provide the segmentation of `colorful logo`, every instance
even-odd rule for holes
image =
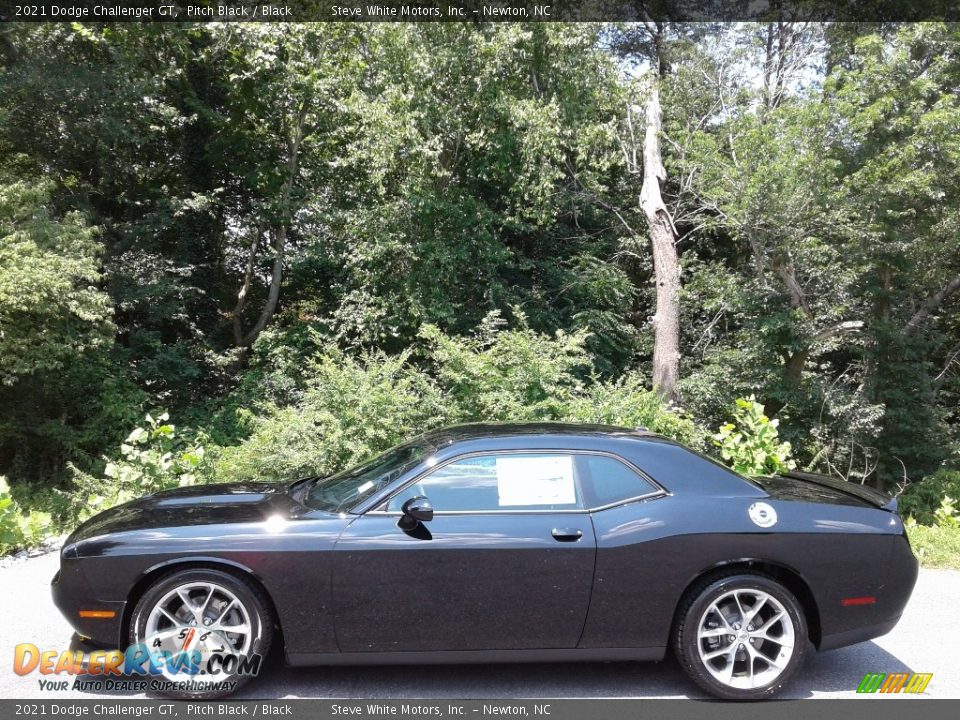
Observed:
[[[933,677],[933,673],[867,673],[857,688],[856,693],[909,693],[918,694],[923,693]]]
[[[15,646],[13,669],[17,675],[26,676],[36,672],[46,678],[53,676],[76,676],[72,686],[74,690],[99,691],[105,690],[158,691],[185,691],[232,690],[236,685],[235,676],[257,676],[263,659],[258,653],[243,655],[224,651],[226,646],[215,649],[220,652],[203,652],[195,647],[191,649],[192,636],[187,636],[177,650],[166,649],[156,638],[153,642],[131,645],[126,650],[74,651],[42,650],[32,643],[22,643]],[[70,683],[40,679],[40,690],[65,690]],[[183,632],[196,633],[192,628]]]

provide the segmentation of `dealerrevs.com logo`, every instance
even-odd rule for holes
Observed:
[[[857,688],[856,693],[904,693],[919,694],[923,693],[933,677],[933,673],[867,673]]]
[[[126,650],[74,651],[42,650],[32,643],[19,643],[14,650],[14,672],[22,677],[36,673],[46,677],[39,679],[40,690],[61,691],[69,689],[81,691],[146,692],[178,692],[193,693],[234,690],[237,676],[255,676],[259,673],[263,658],[258,654],[242,655],[226,652],[204,652],[196,648],[190,649],[192,638],[187,638],[180,649],[171,650],[155,640],[129,646]],[[53,678],[49,676],[73,676],[73,680]]]

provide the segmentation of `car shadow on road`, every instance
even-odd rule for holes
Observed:
[[[260,677],[238,691],[234,697],[254,699],[323,698],[419,699],[442,698],[456,699],[513,698],[708,698],[685,675],[675,660],[671,657],[659,663],[612,662],[608,663],[522,664],[440,666],[386,666],[287,668],[273,662]],[[851,647],[823,653],[810,652],[802,669],[779,697],[784,698],[806,698],[821,695],[852,696],[866,673],[912,672],[911,668],[875,643],[867,642]]]
[[[880,673],[884,674],[904,672],[910,673],[915,671],[910,666],[874,642],[865,642],[857,645],[821,653],[814,652],[809,655],[804,667],[788,688],[784,696],[795,697],[807,697],[823,693],[846,694],[853,695],[867,673]]]

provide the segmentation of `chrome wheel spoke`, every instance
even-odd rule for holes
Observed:
[[[218,625],[211,625],[209,629],[219,633],[247,634],[250,632],[250,628],[247,624],[231,625]]]
[[[780,665],[770,658],[749,645],[746,645],[751,661],[751,667],[755,660],[759,658],[775,669],[779,671],[783,669]]]
[[[722,648],[722,649],[702,654],[702,658],[706,661],[709,661],[725,655],[730,655],[731,653],[730,649],[727,647]]]
[[[792,632],[785,632],[780,635],[770,635],[770,630],[778,624],[782,622],[787,616],[785,611],[780,610],[762,625],[750,634],[752,638],[771,642],[780,646],[782,650],[793,650],[793,639]]]
[[[208,593],[202,605],[198,611],[198,619],[202,621],[203,616],[214,594],[214,588],[211,584],[208,587]]]
[[[218,616],[212,621],[212,625],[215,626],[220,625],[222,621],[228,612],[235,606],[236,600],[232,599],[220,612]]]
[[[197,609],[191,600],[188,592],[181,588],[177,590],[177,594],[183,603],[184,607],[192,614],[195,621],[197,618]]]
[[[701,629],[698,636],[702,639],[706,638],[725,637],[731,634],[731,628],[727,627],[723,628],[711,628]]]
[[[745,616],[745,612],[739,597],[739,592],[734,592],[733,598],[737,607],[739,613],[740,619],[740,624],[745,624],[746,619]]]
[[[748,614],[745,618],[744,623],[750,623],[757,616],[759,612],[766,604],[769,599],[770,601],[770,596],[764,593],[756,593],[756,602],[752,607]]]
[[[771,636],[764,633],[751,633],[751,638],[772,642],[779,646],[783,650],[793,650],[793,643],[784,637]]]
[[[712,611],[720,620],[728,631],[732,631],[732,627],[729,623],[724,615],[716,603],[713,603],[708,609],[708,613]]]
[[[726,684],[731,684],[735,667],[736,653],[735,647],[727,653],[727,658],[725,666],[721,672],[721,677]]]
[[[769,631],[770,628],[783,619],[786,615],[785,611],[780,610],[760,627],[756,628],[755,632],[760,633]]]

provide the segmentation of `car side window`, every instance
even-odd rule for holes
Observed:
[[[386,505],[386,511],[399,512],[405,500],[421,494],[429,498],[435,511],[486,512],[528,510],[566,510],[583,508],[575,479],[575,464],[573,454],[553,453],[494,453],[465,458],[444,465],[422,477],[391,498]]]
[[[580,455],[577,459],[579,476],[588,507],[599,507],[658,492],[659,488],[619,460],[608,456],[596,455]]]

